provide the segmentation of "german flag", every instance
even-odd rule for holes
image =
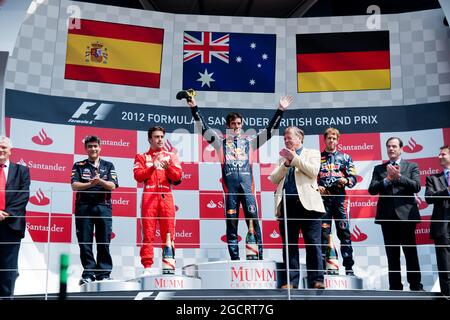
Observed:
[[[73,28],[68,30],[65,75],[65,79],[99,82],[126,85],[159,88],[164,30],[162,29],[80,19],[80,29]]]
[[[390,89],[390,63],[389,40],[389,31],[371,31],[367,32],[335,33],[305,34],[296,34],[297,62],[297,76],[298,92],[348,91],[353,90],[373,90]]]

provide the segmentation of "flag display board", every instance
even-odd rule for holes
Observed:
[[[257,92],[264,92],[271,93],[275,92],[276,35],[271,34],[223,33],[215,32],[185,32],[183,44],[183,89],[193,88],[197,90],[214,91]]]
[[[162,29],[80,19],[80,28],[68,28],[65,79],[99,82],[155,88],[159,89],[164,30]]]
[[[390,66],[389,31],[369,31],[367,32],[329,33],[311,34],[300,34],[296,36],[297,62],[298,92],[344,91],[359,90],[373,90],[390,89]]]

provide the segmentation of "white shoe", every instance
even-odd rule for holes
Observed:
[[[145,268],[142,274],[142,276],[147,276],[160,275],[161,273],[159,269],[158,268],[154,268],[150,267],[149,268]]]

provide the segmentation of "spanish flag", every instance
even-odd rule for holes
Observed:
[[[126,85],[159,88],[164,30],[162,29],[80,19],[80,29],[72,28],[68,30],[65,75],[65,79],[99,82]]]
[[[297,76],[298,92],[348,91],[353,90],[374,90],[391,89],[390,74],[389,31],[370,31],[368,32],[333,33],[307,34],[296,34],[297,70]]]

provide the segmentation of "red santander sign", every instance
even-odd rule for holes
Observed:
[[[74,160],[74,156],[69,154],[64,154],[50,153],[39,151],[33,151],[16,148],[11,156],[13,161],[26,166],[30,169],[30,174],[33,180],[49,182],[70,183],[71,172]]]

